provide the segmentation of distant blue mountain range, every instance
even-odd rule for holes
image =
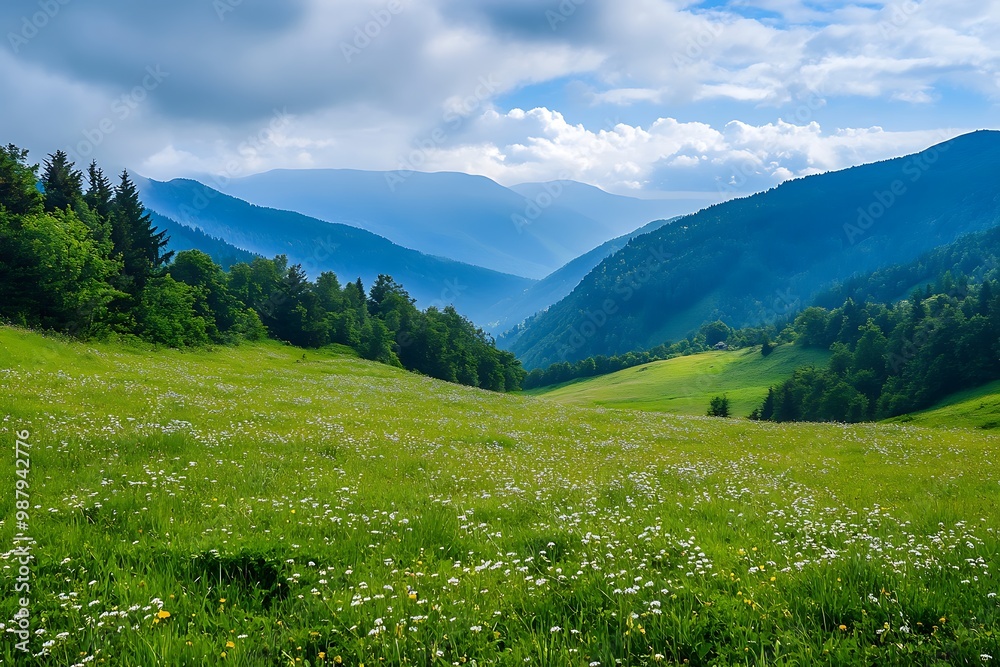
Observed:
[[[273,171],[227,184],[228,192],[244,191],[257,202],[289,202],[297,211],[255,205],[193,180],[181,179],[165,182],[137,178],[146,206],[158,216],[156,224],[169,230],[173,249],[201,248],[226,265],[258,255],[286,254],[312,275],[331,269],[346,281],[360,276],[368,284],[380,273],[390,274],[405,286],[422,307],[452,305],[489,332],[500,333],[565,297],[590,270],[634,236],[665,224],[658,214],[692,205],[691,201],[650,201],[613,195],[587,185],[568,181],[519,185],[509,189],[484,178],[451,173],[407,175],[402,182],[392,181],[393,173],[338,170]],[[513,274],[516,267],[532,274],[547,271],[541,281]],[[330,223],[304,213],[337,210],[326,216]],[[483,266],[457,260],[463,256],[481,261]],[[486,265],[509,266],[507,272],[489,269]],[[623,229],[627,231],[607,241],[605,236]]]
[[[506,188],[485,177],[456,173],[419,173],[342,170],[276,170],[218,184],[213,180],[204,180],[216,189],[258,205],[297,212],[317,219],[349,225],[370,231],[410,249],[507,273],[539,279],[611,239],[627,234],[652,221],[688,213],[719,200],[645,200],[613,195],[594,187],[570,181],[527,184]]]
[[[360,278],[369,287],[380,272],[390,274],[407,288],[421,307],[452,305],[475,322],[482,323],[495,316],[495,306],[530,287],[536,281],[406,249],[370,232],[346,225],[329,223],[292,212],[260,207],[218,192],[196,181],[184,179],[162,182],[136,177],[146,207],[175,224],[159,219],[172,235],[178,235],[173,248],[198,247],[219,259],[219,254],[238,256],[237,261],[246,261],[248,255],[239,256],[218,245],[220,239],[236,249],[268,257],[285,253],[293,263],[300,263],[312,279],[323,271],[333,271],[345,282]],[[203,234],[190,234],[190,227],[199,230]]]

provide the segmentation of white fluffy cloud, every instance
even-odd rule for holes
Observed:
[[[230,10],[220,15],[204,0],[178,0],[170,6],[122,0],[64,5],[27,43],[16,39],[37,7],[36,0],[15,0],[0,7],[10,49],[0,53],[0,84],[17,95],[0,107],[0,124],[10,133],[5,138],[40,152],[80,146],[106,118],[115,124],[85,156],[161,178],[210,172],[241,175],[278,167],[412,168],[470,171],[510,182],[571,177],[615,190],[704,190],[767,187],[783,179],[921,149],[989,116],[1000,97],[1000,2],[989,0],[894,0],[887,2],[824,0],[733,0],[727,4],[674,0],[364,0],[344,6],[323,0],[292,0],[275,6],[220,0]],[[113,105],[142,81],[147,66],[160,66],[171,74],[123,118]],[[276,109],[289,114],[279,128],[273,127]]]
[[[661,118],[645,128],[623,124],[597,129],[571,124],[560,113],[542,107],[526,111],[517,108],[505,113],[489,111],[477,118],[461,144],[413,152],[425,170],[458,170],[485,175],[505,184],[565,177],[586,182],[617,192],[640,190],[691,190],[743,192],[769,187],[789,178],[846,167],[917,151],[962,133],[957,129],[902,132],[888,132],[879,127],[824,132],[819,123],[796,124],[783,121],[756,126],[734,120],[719,129],[703,123]]]

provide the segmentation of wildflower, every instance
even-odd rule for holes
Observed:
[[[839,625],[839,630],[844,631],[848,630],[847,629],[847,626],[843,624]]]
[[[563,629],[559,626],[553,626],[550,630],[551,633],[557,633],[561,631]]]
[[[235,643],[231,641],[227,641],[226,644],[226,648],[228,649],[235,648]]]
[[[164,619],[168,618],[172,615],[169,611],[160,609],[162,610],[158,611],[156,615],[158,619]]]

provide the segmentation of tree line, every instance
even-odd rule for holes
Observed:
[[[449,381],[496,391],[518,390],[525,374],[514,354],[496,349],[493,339],[451,308],[419,310],[404,288],[387,275],[380,275],[367,294],[360,278],[343,286],[333,272],[324,272],[311,281],[299,265],[290,265],[285,256],[234,263],[227,272],[205,253],[194,249],[175,254],[167,249],[169,238],[155,226],[126,170],[115,185],[94,162],[83,175],[61,150],[49,155],[39,176],[40,165],[29,164],[27,151],[10,144],[0,152],[0,318],[19,325],[69,334],[81,338],[124,339],[131,337],[170,347],[227,344],[269,337],[310,349],[336,343],[351,347],[363,357]]]

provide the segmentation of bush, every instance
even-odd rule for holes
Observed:
[[[730,404],[727,396],[723,395],[724,396],[717,396],[711,399],[710,405],[707,416],[727,418],[730,416]]]

